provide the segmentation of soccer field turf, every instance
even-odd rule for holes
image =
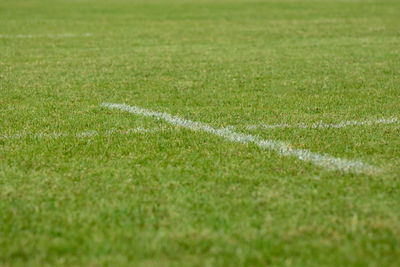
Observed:
[[[353,0],[258,0],[151,0],[147,1],[65,0],[0,0],[0,266],[42,266],[46,265],[121,266],[252,266],[400,266],[400,0],[357,1]]]

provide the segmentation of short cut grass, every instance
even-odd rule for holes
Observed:
[[[400,2],[396,0],[265,0],[172,0],[168,1],[88,0],[0,0],[0,266],[84,265],[149,266],[252,266],[400,266],[400,127],[398,123],[354,126],[337,129],[276,128],[248,130],[247,125],[313,123],[339,123],[345,120],[373,120],[400,116]],[[380,173],[372,175],[333,171],[290,157],[284,157],[251,144],[246,145],[228,142],[219,137],[178,127],[156,120],[100,107],[103,102],[124,103],[203,122],[218,128],[233,126],[236,131],[290,143],[294,147],[340,158],[359,160],[382,169]],[[127,129],[149,129],[128,134],[121,134]],[[84,132],[95,132],[99,134],[79,137]]]

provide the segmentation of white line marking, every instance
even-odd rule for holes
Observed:
[[[258,136],[238,133],[228,128],[214,128],[206,124],[185,119],[165,113],[155,112],[134,106],[130,106],[125,104],[120,104],[104,103],[100,105],[106,108],[119,110],[147,117],[151,117],[158,120],[164,120],[168,123],[195,131],[201,131],[222,137],[232,142],[242,143],[245,144],[252,143],[262,148],[274,151],[283,156],[293,156],[301,160],[310,162],[330,170],[339,170],[347,172],[360,173],[373,173],[377,171],[375,167],[365,164],[360,161],[342,159],[327,155],[315,153],[304,149],[297,149],[293,148],[287,143],[281,141],[260,139]]]
[[[353,126],[373,125],[376,124],[392,124],[400,122],[396,116],[391,118],[385,118],[374,120],[369,120],[357,121],[353,120],[349,121],[343,121],[336,124],[328,123],[323,123],[321,120],[320,122],[308,125],[303,123],[291,124],[285,124],[287,123],[271,125],[265,124],[253,125],[249,125],[245,128],[248,130],[264,129],[287,128],[293,128],[314,129],[343,128]]]
[[[136,128],[133,128],[121,130],[119,129],[112,129],[108,130],[103,133],[92,130],[93,131],[88,131],[77,133],[64,133],[60,132],[46,133],[39,133],[35,134],[29,133],[19,133],[11,135],[4,135],[0,136],[0,139],[21,139],[30,137],[37,138],[45,138],[56,139],[62,137],[66,137],[71,136],[79,138],[89,138],[101,135],[102,136],[109,136],[115,134],[127,135],[139,133],[153,133],[162,130],[162,128],[157,128],[147,129],[140,127]]]
[[[82,37],[89,37],[93,35],[90,33],[79,34],[73,33],[61,33],[59,34],[17,34],[13,35],[7,34],[0,34],[0,38],[7,39],[15,39],[26,38],[30,39],[37,38],[63,38]]]

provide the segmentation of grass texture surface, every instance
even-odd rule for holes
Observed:
[[[266,0],[204,0],[137,1],[67,0],[0,0],[0,265],[5,266],[133,266],[400,266],[400,1]],[[292,151],[306,151],[343,160],[358,161],[374,168],[374,172],[357,173],[314,163],[281,151],[267,149],[254,143],[229,140],[231,132],[260,139],[286,143]],[[148,116],[107,108],[102,103],[125,104],[177,117],[221,130],[219,135]]]

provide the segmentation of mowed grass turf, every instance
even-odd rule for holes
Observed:
[[[259,124],[334,123],[349,120],[373,120],[383,118],[400,118],[400,2],[396,0],[356,1],[311,0],[257,1],[246,0],[192,1],[123,1],[0,0],[0,266],[80,265],[87,266],[113,265],[164,266],[251,266],[400,266],[400,123],[357,126],[334,129],[280,128],[248,130],[246,126]],[[332,170],[292,157],[284,157],[251,144],[237,144],[207,133],[195,132],[157,120],[101,107],[102,102],[133,105],[208,124],[216,128],[233,126],[237,132],[290,143],[293,147],[348,160],[358,160],[376,167],[377,173],[358,174]],[[125,134],[127,129],[147,129],[129,134]],[[98,134],[81,134],[94,131]]]

